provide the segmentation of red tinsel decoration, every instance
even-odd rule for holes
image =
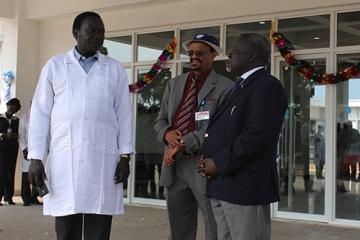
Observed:
[[[136,83],[129,85],[129,89],[131,93],[139,92],[143,90],[146,86],[152,83],[154,78],[159,72],[162,68],[162,65],[166,63],[169,59],[173,59],[176,51],[176,47],[177,43],[176,42],[176,38],[173,38],[169,44],[167,44],[162,53],[158,58],[156,62],[152,67],[147,73],[143,75],[142,79],[137,81]]]
[[[277,32],[272,32],[271,35],[272,41],[279,51],[281,55],[289,65],[295,68],[297,72],[307,80],[309,80],[311,84],[315,83],[319,85],[334,84],[341,82],[346,81],[355,76],[359,75],[360,71],[360,63],[356,65],[354,63],[348,67],[341,69],[335,74],[328,74],[320,72],[310,64],[303,60],[297,60],[291,52],[291,49],[293,49],[292,45],[288,39],[284,37],[281,33]]]

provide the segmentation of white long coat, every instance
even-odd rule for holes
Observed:
[[[121,153],[133,153],[134,149],[133,139],[132,112],[127,74],[118,61],[100,54],[98,59],[87,75],[76,59],[72,50],[65,54],[56,56],[50,59],[42,70],[32,103],[30,118],[28,146],[29,146],[29,159],[41,159],[45,164],[48,185],[50,193],[44,198],[44,215],[63,216],[78,213],[87,213],[113,215],[123,213],[122,193],[122,184],[114,184],[115,169]]]
[[[28,171],[30,164],[30,160],[26,159],[24,159],[22,151],[28,147],[27,145],[28,135],[29,117],[29,113],[27,112],[20,116],[18,135],[19,135],[19,144],[21,152],[20,153],[22,160],[21,164],[22,168],[22,172],[28,172]]]

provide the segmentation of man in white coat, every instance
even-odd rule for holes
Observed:
[[[127,74],[119,62],[98,52],[103,43],[105,30],[103,22],[100,16],[93,12],[84,12],[76,17],[73,24],[73,34],[78,44],[67,53],[53,57],[47,62],[43,69],[33,98],[30,117],[29,134],[29,150],[28,157],[31,161],[29,172],[30,181],[34,178],[38,187],[43,187],[45,182],[50,192],[44,198],[44,214],[55,216],[55,227],[58,240],[73,240],[82,239],[82,231],[86,240],[106,240],[110,238],[112,215],[123,214],[123,183],[125,186],[129,173],[129,156],[134,150],[133,140],[132,111]]]

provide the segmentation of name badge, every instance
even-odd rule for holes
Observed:
[[[209,120],[210,116],[210,112],[208,111],[203,111],[199,112],[196,112],[195,115],[195,120],[198,121],[205,120]]]

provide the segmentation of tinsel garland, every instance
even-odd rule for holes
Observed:
[[[142,79],[138,80],[136,83],[129,85],[129,89],[131,93],[134,93],[142,91],[146,86],[152,83],[154,78],[159,72],[162,68],[162,64],[163,66],[169,59],[173,59],[176,51],[176,47],[177,43],[176,42],[176,38],[173,38],[170,43],[168,43],[158,58],[156,62],[152,67],[147,73],[143,75]]]
[[[10,70],[7,71],[2,74],[2,77],[5,84],[5,92],[4,101],[5,103],[11,99],[11,85],[15,77],[12,71]]]
[[[360,71],[360,63],[356,64],[352,64],[349,66],[340,70],[334,74],[333,73],[329,74],[324,73],[320,72],[315,68],[311,64],[304,60],[297,60],[294,56],[291,51],[293,48],[291,42],[282,34],[278,32],[272,32],[271,35],[272,41],[273,43],[279,51],[281,55],[290,66],[294,67],[297,72],[304,78],[307,80],[309,80],[311,85],[317,84],[318,85],[336,84],[337,83],[349,80],[352,77],[359,75]]]

